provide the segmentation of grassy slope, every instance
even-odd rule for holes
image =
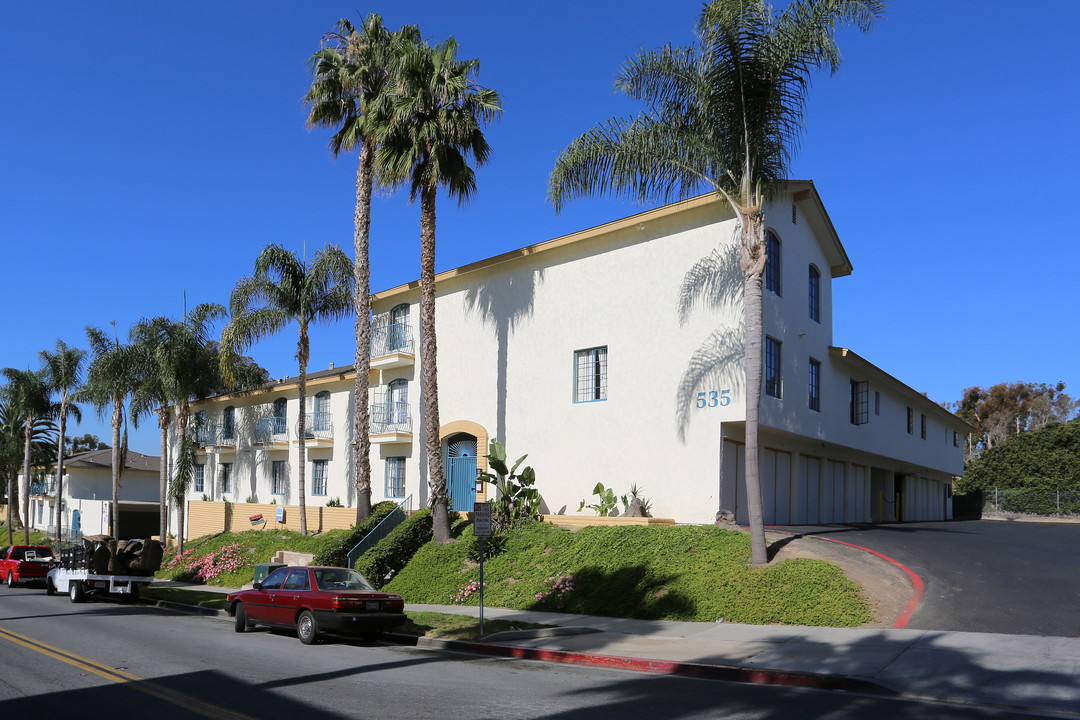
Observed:
[[[548,524],[538,524],[510,534],[505,552],[485,563],[485,601],[487,605],[520,609],[553,610],[620,617],[713,621],[722,618],[735,622],[851,626],[873,620],[858,587],[846,578],[838,567],[822,561],[795,559],[757,570],[749,569],[750,545],[746,534],[702,526],[652,527],[589,527],[573,533]],[[408,602],[449,604],[462,586],[479,578],[479,567],[467,561],[469,527],[459,543],[442,547],[429,542],[384,589],[402,594]],[[559,573],[571,573],[575,588],[562,603],[535,599]],[[475,594],[464,600],[465,604],[479,604]]]

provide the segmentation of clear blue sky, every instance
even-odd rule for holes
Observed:
[[[611,93],[611,80],[623,59],[641,47],[689,43],[701,3],[688,1],[416,2],[285,2],[87,2],[7,3],[0,17],[0,228],[3,258],[0,366],[37,367],[37,352],[60,339],[85,348],[84,325],[129,327],[142,316],[181,315],[185,302],[226,302],[231,289],[268,242],[310,252],[331,241],[351,252],[355,158],[330,159],[326,131],[306,131],[301,100],[309,81],[306,60],[338,18],[378,11],[391,27],[414,22],[431,39],[458,38],[462,55],[481,59],[480,82],[503,93],[505,114],[488,134],[495,156],[478,174],[479,192],[467,208],[439,200],[437,268],[443,270],[638,212],[635,205],[605,200],[575,201],[558,217],[545,199],[547,176],[560,149],[599,120],[636,111],[634,103]],[[1036,14],[1015,0],[894,0],[885,20],[868,36],[846,30],[839,37],[846,62],[836,77],[816,77],[807,113],[807,134],[791,175],[814,180],[856,270],[835,283],[835,343],[852,349],[938,402],[957,400],[963,387],[1015,380],[1064,381],[1080,396],[1080,336],[1076,322],[1077,212],[1069,175],[1077,166],[1079,2],[1063,0],[1041,4]],[[373,210],[372,289],[387,289],[419,277],[419,209],[402,194],[379,199]],[[353,361],[351,321],[314,330],[311,370]],[[256,345],[250,353],[276,377],[295,374],[295,332]],[[158,445],[152,419],[131,440],[132,449],[157,455]],[[110,434],[88,409],[78,433]]]

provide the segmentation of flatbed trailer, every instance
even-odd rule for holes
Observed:
[[[73,603],[83,602],[89,595],[106,594],[119,598],[120,602],[128,602],[138,598],[142,587],[151,584],[154,580],[153,572],[160,568],[161,545],[153,540],[139,540],[119,543],[105,536],[94,536],[89,538],[84,538],[81,544],[61,550],[59,567],[51,568],[46,577],[46,594],[51,595],[59,593],[67,594]]]
[[[72,569],[60,567],[50,571],[46,580],[46,594],[51,595],[58,593],[67,594],[73,603],[83,602],[90,594],[103,593],[118,596],[121,602],[128,602],[137,598],[141,587],[153,583],[153,576],[145,576],[98,574],[86,569]]]

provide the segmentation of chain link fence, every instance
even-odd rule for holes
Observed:
[[[995,489],[983,490],[983,513],[1070,517],[1080,516],[1080,491],[1059,491],[1015,488],[1011,489]]]

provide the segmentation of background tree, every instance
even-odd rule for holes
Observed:
[[[24,463],[25,415],[12,399],[12,389],[10,385],[0,387],[0,475],[3,479],[5,490],[4,501],[11,513],[7,525],[8,545],[13,544],[13,530],[23,527],[19,505],[18,477]],[[31,466],[36,467],[46,467],[55,460],[55,427],[48,419],[35,422],[31,432]]]
[[[697,25],[698,43],[691,47],[667,46],[629,58],[614,82],[616,89],[645,104],[645,110],[633,119],[612,119],[573,141],[558,158],[549,182],[549,196],[557,211],[573,198],[608,193],[638,201],[673,202],[709,189],[734,212],[740,227],[740,265],[743,276],[743,351],[745,384],[746,484],[752,544],[752,565],[767,563],[759,474],[758,423],[762,376],[762,275],[766,261],[764,203],[781,188],[804,130],[803,110],[813,70],[837,70],[841,57],[833,35],[838,26],[852,24],[865,32],[883,12],[884,3],[877,0],[803,0],[778,13],[768,3],[743,0],[715,0],[704,7]]]
[[[65,455],[69,457],[88,451],[108,449],[108,445],[100,441],[98,436],[85,432],[82,436],[65,438]]]
[[[110,411],[110,422],[112,430],[111,460],[112,476],[112,508],[110,536],[120,539],[119,504],[120,481],[126,462],[125,404],[139,383],[139,373],[138,356],[131,347],[120,342],[113,322],[112,338],[107,332],[92,326],[87,326],[86,331],[90,347],[91,359],[82,396],[96,408],[100,420],[105,420],[106,412]]]
[[[36,425],[55,416],[59,408],[52,402],[44,370],[35,371],[4,368],[2,372],[9,384],[11,399],[22,417],[23,431],[23,472],[19,490],[22,506],[21,518],[24,531],[24,543],[29,544],[30,523],[29,506],[29,485],[31,477],[33,441]]]
[[[69,348],[64,341],[57,339],[54,352],[43,350],[39,354],[45,373],[45,379],[50,392],[58,396],[57,418],[58,422],[57,454],[56,463],[56,515],[57,539],[63,538],[63,482],[66,423],[69,415],[73,415],[77,423],[82,421],[81,410],[75,402],[76,394],[82,384],[81,373],[87,351],[76,348]]]
[[[443,188],[462,205],[476,189],[475,173],[468,163],[470,157],[477,166],[486,163],[491,152],[482,129],[503,111],[498,92],[479,86],[473,79],[479,70],[479,60],[456,60],[458,45],[453,38],[433,47],[423,42],[406,49],[392,88],[394,114],[379,118],[384,139],[377,156],[379,178],[390,186],[408,184],[410,202],[421,199],[421,347],[427,463],[434,539],[441,544],[451,541],[447,512],[447,489],[442,461],[438,393],[435,297],[436,199],[439,188]]]
[[[945,406],[976,429],[969,434],[966,447],[967,459],[977,457],[1012,435],[1040,428],[1052,422],[1066,422],[1074,418],[1080,404],[1065,392],[1066,384],[1061,382],[1053,384],[1021,382],[999,383],[988,388],[970,387],[965,389],[960,400]]]
[[[375,175],[375,159],[380,136],[374,117],[377,113],[391,111],[387,89],[402,43],[419,43],[417,26],[405,26],[393,34],[386,29],[379,14],[370,13],[358,30],[346,19],[339,20],[336,31],[325,35],[322,48],[309,59],[313,80],[305,99],[310,108],[307,124],[309,129],[318,126],[336,128],[328,146],[333,156],[359,149],[354,214],[354,295],[356,344],[355,357],[356,378],[354,395],[355,481],[357,492],[357,523],[370,515],[371,476],[369,426],[369,387],[371,331],[369,240],[372,193]]]
[[[328,323],[344,318],[353,307],[353,263],[340,248],[329,245],[318,251],[310,264],[298,259],[295,254],[279,245],[269,245],[257,256],[253,276],[241,279],[233,289],[230,299],[230,320],[221,335],[221,371],[228,382],[236,381],[234,357],[261,338],[275,334],[292,322],[298,325],[298,340],[296,357],[299,367],[299,406],[297,430],[299,444],[298,493],[301,534],[307,534],[305,493],[306,433],[306,372],[310,353],[309,326],[314,323]]]

